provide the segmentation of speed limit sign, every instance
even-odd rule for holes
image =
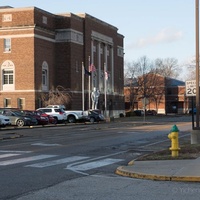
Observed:
[[[196,96],[196,80],[189,80],[191,81],[186,81],[186,96]]]

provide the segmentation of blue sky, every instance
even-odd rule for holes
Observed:
[[[195,0],[115,0],[55,0],[0,0],[2,6],[9,5],[13,7],[26,7],[33,6],[38,7],[52,13],[62,13],[66,12],[79,13],[87,13],[106,22],[115,26],[119,29],[119,33],[125,36],[124,43],[125,61],[133,61],[138,59],[143,56],[146,56],[151,59],[172,57],[177,58],[180,64],[195,56]]]

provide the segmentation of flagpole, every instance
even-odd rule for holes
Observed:
[[[90,96],[91,88],[90,83],[91,85],[90,81],[91,83],[90,79],[90,75],[89,77],[88,88],[88,102],[89,104],[88,109],[90,109],[91,102],[90,101]],[[89,62],[88,69],[89,67],[88,71],[90,72],[90,55],[88,61]],[[91,75],[92,75],[92,74],[91,73]]]
[[[107,115],[107,90],[106,77],[106,63],[104,63],[104,94],[105,108],[105,113],[104,114],[106,119]]]
[[[82,61],[82,110],[84,111],[85,110],[84,105],[84,100],[85,102],[84,97],[84,65]]]

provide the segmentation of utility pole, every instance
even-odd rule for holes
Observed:
[[[199,0],[196,0],[196,128],[199,129],[199,107],[200,109],[199,102]]]
[[[193,129],[191,133],[191,144],[199,144],[200,142],[200,135],[199,118],[199,107],[200,109],[199,102],[199,70],[199,0],[196,0],[195,9],[196,17],[196,127],[193,127]]]

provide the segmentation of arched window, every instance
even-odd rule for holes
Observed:
[[[9,60],[6,60],[1,66],[1,75],[2,79],[1,80],[2,90],[6,91],[9,90],[14,90],[15,88],[15,83],[14,85],[15,81],[14,80],[15,76],[15,67],[13,62]]]
[[[48,73],[49,75],[48,70],[48,65],[46,61],[44,61],[42,65],[42,89],[43,91],[47,91],[49,88],[49,80]]]

